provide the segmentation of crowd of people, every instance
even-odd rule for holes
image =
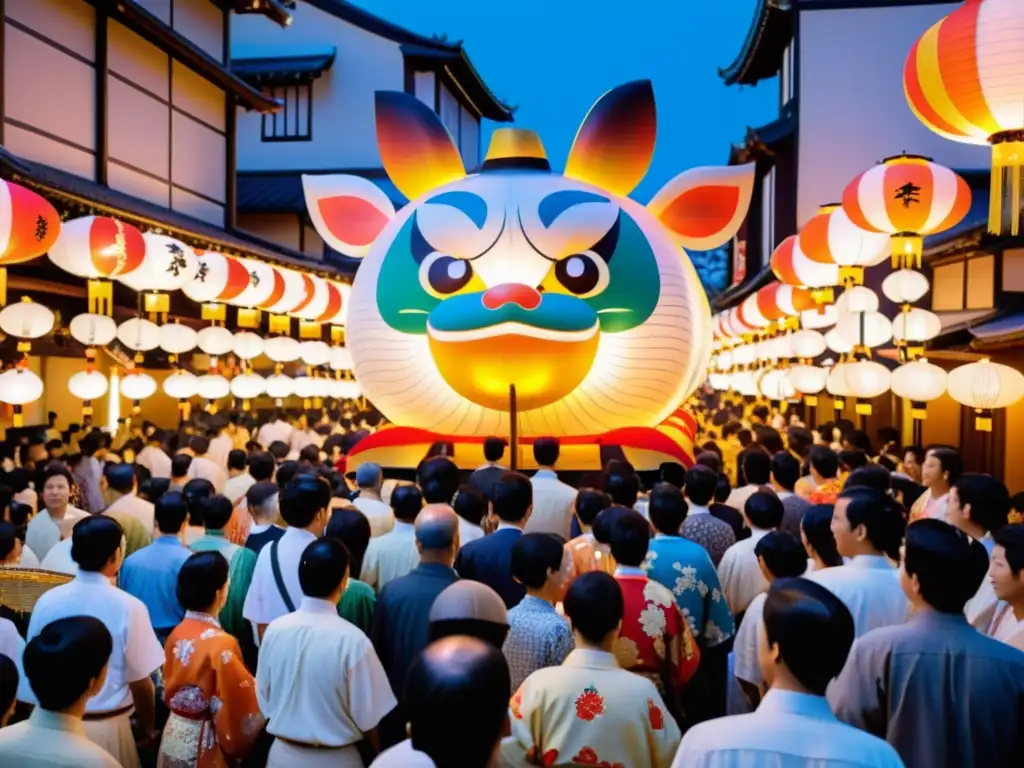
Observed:
[[[349,472],[346,454],[356,438],[336,412],[201,415],[171,433],[146,422],[112,436],[98,430],[26,433],[4,447],[0,494],[0,578],[64,573],[25,616],[0,608],[0,763],[19,766],[217,768],[237,765],[474,768],[518,766],[605,766],[613,768],[852,766],[929,768],[1024,765],[1024,498],[988,475],[965,472],[961,454],[947,446],[901,448],[892,429],[873,440],[846,421],[810,430],[761,406],[724,405],[701,412],[696,462],[639,473],[622,458],[589,475],[560,471],[557,439],[533,440],[534,473],[511,471],[503,438],[484,440],[485,465],[465,474],[439,443],[409,477],[364,461]]]

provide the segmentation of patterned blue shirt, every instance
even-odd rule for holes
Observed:
[[[567,620],[558,614],[551,604],[537,596],[526,595],[520,603],[507,613],[510,629],[502,648],[510,669],[512,690],[516,691],[526,678],[535,671],[545,667],[560,666],[575,646],[573,633]]]
[[[734,620],[719,581],[718,575],[706,550],[700,545],[684,537],[659,534],[651,541],[643,567],[649,578],[663,585],[672,592],[681,611],[688,621],[692,633],[702,647],[713,647],[723,642],[735,634]]]
[[[174,536],[160,535],[150,544],[140,549],[124,560],[119,575],[119,586],[126,592],[141,600],[148,610],[152,627],[157,631],[168,631],[178,625],[184,617],[184,610],[178,601],[176,591],[178,575],[182,565],[193,553]]]

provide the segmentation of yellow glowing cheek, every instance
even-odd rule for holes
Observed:
[[[421,277],[421,286],[428,294],[437,299],[442,300],[464,294],[482,292],[486,290],[486,287],[478,275],[474,273],[468,283],[457,291],[449,294],[444,294],[440,293],[433,288],[425,277]]]
[[[552,265],[540,286],[541,292],[548,293],[552,293],[568,295],[573,295],[557,278],[555,272],[555,265]]]

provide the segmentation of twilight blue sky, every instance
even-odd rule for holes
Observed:
[[[729,144],[742,138],[747,126],[758,126],[777,117],[778,85],[774,79],[753,88],[725,87],[716,70],[730,63],[741,46],[757,0],[636,0],[632,3],[604,0],[354,0],[360,6],[422,34],[447,34],[449,40],[463,39],[472,60],[492,90],[505,102],[517,106],[516,125],[539,130],[554,168],[561,169],[578,125],[595,99],[611,87],[630,80],[648,78],[653,80],[658,111],[658,144],[650,172],[632,196],[645,202],[673,175],[692,166],[727,163]],[[644,14],[628,13],[630,8],[645,9]]]

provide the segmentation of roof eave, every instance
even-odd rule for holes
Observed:
[[[418,66],[437,71],[444,70],[463,92],[465,97],[482,117],[498,122],[513,122],[514,109],[500,101],[486,85],[469,58],[461,44],[456,47],[440,47],[409,43],[400,46],[405,61],[414,66]]]
[[[781,66],[782,56],[793,35],[793,12],[791,0],[759,0],[754,17],[743,44],[735,60],[727,67],[719,69],[719,75],[727,85],[745,84],[753,85],[761,80],[774,76]]]

